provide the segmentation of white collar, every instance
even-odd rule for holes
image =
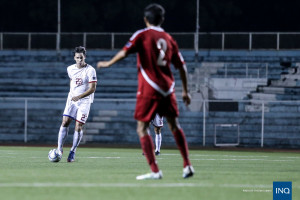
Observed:
[[[159,26],[149,26],[148,29],[152,29],[157,31],[162,32],[165,30]]]

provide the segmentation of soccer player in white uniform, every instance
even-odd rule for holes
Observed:
[[[96,73],[95,69],[89,64],[85,63],[86,55],[86,49],[81,46],[75,48],[74,53],[74,59],[76,63],[72,65],[68,66],[67,70],[70,81],[70,90],[63,115],[63,119],[58,135],[58,151],[63,152],[63,145],[68,135],[69,126],[72,120],[76,120],[75,129],[73,137],[73,144],[68,157],[67,161],[72,163],[75,159],[75,153],[78,146],[82,138],[83,134],[83,127],[85,123],[88,118],[89,113],[91,104],[94,98],[94,93],[96,89],[97,80]]]
[[[154,127],[155,137],[155,154],[156,156],[160,155],[161,142],[162,142],[161,128],[163,127],[163,116],[160,116],[157,112],[155,116],[155,117],[151,122]]]

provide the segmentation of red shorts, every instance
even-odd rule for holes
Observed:
[[[179,113],[178,109],[177,104],[175,93],[172,93],[172,94],[166,97],[160,99],[156,99],[139,97],[137,99],[135,112],[134,117],[137,120],[145,122],[149,122],[154,118],[156,113],[157,113],[161,116],[170,117],[178,117]]]

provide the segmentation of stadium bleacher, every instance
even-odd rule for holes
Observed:
[[[291,69],[284,69],[285,74],[281,74],[283,69],[275,53],[272,61],[268,65],[268,72],[261,70],[258,78],[256,69],[252,75],[248,70],[248,77],[245,77],[245,55],[239,54],[234,58],[235,52],[231,52],[226,61],[222,61],[224,54],[213,53],[209,56],[203,57],[201,62],[194,64],[194,53],[190,51],[182,51],[187,64],[193,101],[193,106],[186,108],[179,100],[180,122],[186,133],[188,141],[191,146],[213,145],[216,132],[216,124],[239,124],[240,130],[240,146],[260,146],[261,136],[261,116],[262,108],[255,102],[260,98],[254,99],[257,90],[264,95],[276,90],[278,98],[284,90],[285,98],[293,99],[298,92],[296,78],[299,74]],[[65,67],[74,63],[71,51],[62,51],[58,57],[56,51],[2,51],[0,63],[0,95],[1,99],[0,108],[1,126],[0,135],[0,141],[5,142],[14,141],[20,142],[24,140],[24,127],[26,126],[27,142],[34,142],[55,144],[57,139],[57,132],[61,122],[61,118],[69,88],[69,82]],[[83,143],[122,144],[139,144],[136,135],[136,123],[133,116],[137,83],[136,64],[136,58],[134,54],[109,69],[97,70],[98,84],[88,122],[85,128]],[[300,146],[295,142],[299,139],[296,133],[299,128],[296,120],[286,120],[299,118],[296,111],[283,114],[282,110],[294,108],[291,104],[282,103],[272,104],[265,104],[265,119],[264,124],[265,136],[264,145],[291,148]],[[95,66],[97,61],[107,59],[114,55],[115,51],[90,51],[87,57],[87,63]],[[226,111],[215,104],[206,102],[203,106],[203,100],[217,100],[224,106],[224,99],[233,101],[237,108]],[[166,126],[163,130],[164,139],[163,145],[174,145],[172,135]],[[176,93],[180,100],[181,86],[178,72],[174,69],[174,74],[176,81]],[[248,59],[256,63],[264,58],[254,55]],[[230,138],[218,135],[218,142],[225,142]],[[245,84],[252,87],[238,87],[234,82],[240,85]],[[285,131],[279,128],[287,126],[289,131]],[[27,120],[25,123],[25,103],[27,107],[26,116]],[[226,130],[221,130],[222,134],[227,135]],[[242,99],[250,102],[238,102]],[[265,95],[263,100],[269,100]],[[232,61],[228,65],[229,57]],[[292,136],[290,140],[286,134]],[[73,137],[68,137],[70,142]],[[205,137],[202,136],[205,130]],[[261,62],[262,66],[266,62]]]

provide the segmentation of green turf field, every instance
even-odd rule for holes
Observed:
[[[88,148],[79,147],[76,156],[76,162],[67,164],[66,159],[68,153],[66,148],[62,161],[58,163],[49,162],[47,156],[50,147],[7,147],[1,146],[0,151],[0,199],[7,200],[56,200],[60,199],[67,200],[85,199],[90,200],[94,199],[127,200],[197,200],[273,200],[273,181],[292,181],[293,187],[293,200],[300,199],[300,154],[294,153],[254,152],[220,151],[190,150],[190,157],[196,172],[194,177],[186,180],[182,179],[182,159],[177,150],[162,150],[162,154],[157,159],[164,176],[162,180],[135,181],[135,176],[150,171],[147,164],[139,149]]]

